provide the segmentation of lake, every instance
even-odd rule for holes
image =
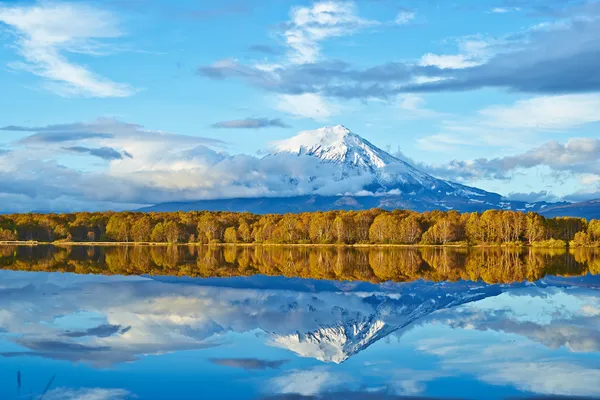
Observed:
[[[180,246],[176,247],[0,246],[0,399],[31,399],[318,399],[481,398],[600,397],[600,252],[589,249],[574,250],[410,248]]]

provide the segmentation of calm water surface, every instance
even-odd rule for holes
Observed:
[[[100,248],[6,247],[0,250],[0,399],[49,399],[388,399],[418,397],[449,398],[517,398],[561,396],[600,398],[600,279],[597,255],[593,252],[489,250],[456,251],[436,249],[415,250],[260,248]]]

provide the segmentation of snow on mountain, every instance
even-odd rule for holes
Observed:
[[[382,190],[387,191],[396,189],[397,194],[420,194],[424,191],[432,192],[439,196],[443,197],[448,194],[461,196],[480,195],[486,192],[472,188],[438,179],[421,171],[404,161],[384,151],[342,125],[337,125],[310,131],[304,131],[291,138],[273,143],[273,154],[293,154],[299,156],[309,156],[318,158],[322,163],[339,165],[342,173],[337,179],[345,179],[355,176],[372,175],[372,183],[366,190]]]
[[[336,163],[366,171],[374,172],[390,164],[398,162],[399,160],[365,140],[342,125],[330,126],[311,131],[304,131],[291,138],[274,143],[274,149],[276,153],[291,153],[299,155],[307,155],[316,157],[325,162]]]
[[[373,312],[367,314],[345,310],[339,313],[341,319],[332,325],[322,326],[318,329],[310,332],[300,332],[284,335],[272,334],[272,344],[278,347],[285,348],[301,356],[312,358],[325,362],[341,363],[388,335],[406,328],[416,321],[436,311],[483,299],[487,297],[499,295],[504,290],[498,286],[483,286],[466,288],[461,285],[458,291],[456,285],[435,284],[427,286],[420,282],[414,282],[406,286],[411,289],[396,298],[385,295],[372,295],[367,301],[374,306]]]

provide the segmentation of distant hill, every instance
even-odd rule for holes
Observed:
[[[578,203],[563,204],[545,208],[541,213],[546,217],[568,216],[590,219],[600,219],[600,199],[597,199]]]
[[[435,210],[456,210],[462,212],[484,211],[490,209],[502,209],[526,212],[530,211],[540,212],[546,207],[552,207],[556,204],[543,202],[531,203],[503,200],[499,194],[496,202],[471,201],[458,197],[450,197],[441,202],[435,201],[428,198],[406,197],[399,195],[389,195],[387,196],[305,196],[283,197],[242,198],[228,199],[204,200],[193,202],[175,202],[163,203],[138,210],[145,212],[167,212],[200,210],[215,211],[249,212],[258,214],[273,213],[293,213],[338,210],[364,210],[374,208],[380,208],[388,210],[397,209],[407,209],[420,212]],[[559,203],[565,205],[569,203]]]

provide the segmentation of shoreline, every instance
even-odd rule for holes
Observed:
[[[527,244],[477,244],[473,245],[465,244],[446,244],[439,245],[417,244],[370,244],[366,243],[352,244],[342,244],[338,243],[322,244],[286,243],[195,243],[139,242],[68,242],[62,241],[50,242],[28,241],[0,241],[0,246],[58,246],[87,246],[92,247],[96,246],[101,247],[158,247],[179,246],[236,247],[324,247],[373,248],[450,248],[459,249],[482,248],[510,248],[514,249],[521,248],[554,249],[558,250],[563,249],[588,248],[600,248],[598,245],[591,245],[572,247],[568,245],[564,247],[543,246],[539,246]]]

